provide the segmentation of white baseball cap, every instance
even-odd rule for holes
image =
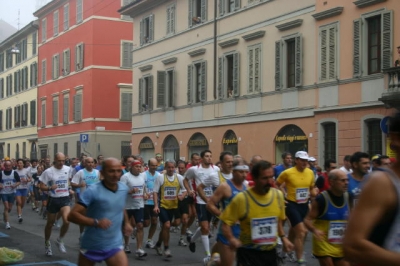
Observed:
[[[307,152],[303,151],[298,151],[297,153],[296,151],[295,158],[305,159],[303,160],[309,160],[309,157]]]
[[[317,160],[313,157],[309,157],[308,160],[309,161],[314,162]]]

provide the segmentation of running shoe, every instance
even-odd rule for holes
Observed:
[[[35,209],[36,213],[39,213],[39,208],[37,208]]]
[[[164,255],[167,259],[168,258],[172,257],[171,251],[168,249],[164,251]]]
[[[23,222],[23,219],[21,215],[19,215],[18,218],[18,222],[21,223]]]
[[[10,224],[11,223],[7,222],[5,228],[8,230],[12,229],[11,228]]]
[[[125,253],[130,254],[131,252],[129,245],[125,245],[124,250]]]
[[[146,257],[147,255],[147,253],[142,249],[138,249],[136,252],[136,256],[139,258]]]
[[[294,251],[293,251],[289,253],[288,254],[288,260],[291,262],[296,262],[296,257]]]
[[[306,266],[307,265],[305,260],[303,259],[299,260],[298,259],[297,264],[299,266]]]
[[[64,242],[57,238],[56,243],[56,244],[58,247],[60,252],[63,253],[67,253],[64,243]]]
[[[189,242],[189,250],[193,253],[195,253],[196,249],[196,244],[193,242]]]
[[[185,240],[181,238],[178,243],[179,246],[187,246],[187,243],[184,241]]]
[[[161,247],[159,247],[155,245],[154,248],[156,251],[157,255],[162,256],[163,252],[162,254],[162,250]]]
[[[206,266],[207,266],[211,259],[211,256],[207,255],[209,256],[207,256],[204,258],[203,259],[203,265]]]
[[[54,226],[58,229],[60,228],[60,224],[58,220],[57,219],[53,225]]]
[[[45,255],[48,256],[52,256],[53,254],[52,255],[52,250],[50,241],[47,241],[45,244]]]
[[[188,229],[186,229],[186,234],[189,235],[193,235],[192,231]]]
[[[152,248],[150,249],[154,248],[154,244],[152,240],[150,239],[149,238],[146,242],[146,243],[145,247],[148,248]]]

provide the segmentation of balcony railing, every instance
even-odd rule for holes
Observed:
[[[400,67],[393,67],[391,68],[382,69],[384,73],[387,74],[387,90],[383,93],[381,98],[379,100],[383,102],[387,108],[395,108],[400,110]]]

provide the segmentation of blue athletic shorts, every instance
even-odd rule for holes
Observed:
[[[52,214],[59,212],[61,209],[62,208],[66,206],[70,206],[71,205],[69,196],[65,196],[67,197],[49,197],[48,203],[47,206],[47,211],[50,213],[54,213]]]
[[[18,196],[27,197],[28,193],[28,189],[17,189],[16,192],[16,194],[14,195]]]
[[[240,234],[240,225],[238,224],[231,226],[232,232],[234,236],[234,237],[238,239]],[[217,241],[218,241],[225,245],[229,245],[229,243],[228,241],[222,233],[218,233],[217,236]]]
[[[5,202],[14,203],[15,201],[15,193],[12,193],[8,194],[1,194],[1,198],[3,202]]]
[[[123,249],[122,245],[121,247],[112,249],[110,250],[102,251],[84,250],[80,250],[81,254],[86,258],[91,261],[98,263],[100,263],[112,257],[116,254]]]
[[[206,221],[210,222],[213,215],[206,209],[206,204],[196,204],[196,210],[199,222]]]
[[[294,202],[288,201],[285,209],[286,215],[292,227],[295,227],[297,224],[302,223],[309,210],[308,203],[304,203],[300,204]]]
[[[161,223],[164,224],[166,222],[172,222],[175,213],[177,209],[166,209],[162,207],[158,208],[160,209],[159,218]]]
[[[129,218],[134,217],[136,223],[143,223],[144,219],[144,208],[139,208],[141,209],[128,209],[126,210]]]

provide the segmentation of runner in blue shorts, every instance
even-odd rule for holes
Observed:
[[[0,191],[4,207],[3,219],[6,224],[5,228],[9,230],[11,227],[9,221],[9,213],[11,212],[12,206],[15,200],[15,193],[16,189],[20,183],[20,179],[18,173],[12,169],[12,162],[8,160],[4,162],[4,171],[0,171]]]

